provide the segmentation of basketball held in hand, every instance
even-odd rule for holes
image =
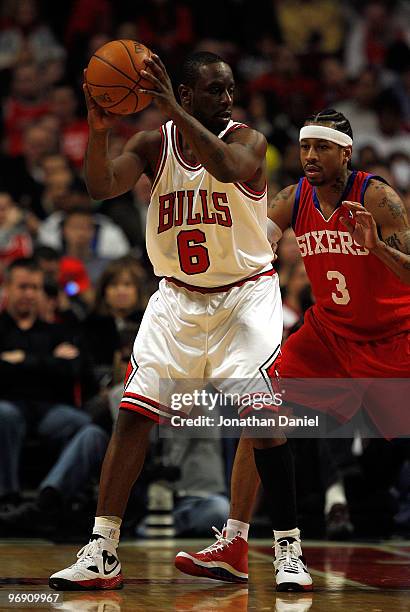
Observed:
[[[152,52],[142,44],[131,40],[114,40],[100,47],[93,55],[88,65],[86,76],[87,85],[90,93],[95,102],[105,110],[115,114],[126,115],[139,112],[149,105],[152,100],[152,95],[138,93],[138,89],[152,89],[152,83],[141,77],[140,70],[147,70],[146,59],[151,58]]]

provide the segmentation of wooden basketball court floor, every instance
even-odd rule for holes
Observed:
[[[283,612],[394,612],[410,611],[410,541],[359,544],[318,542],[304,542],[304,549],[315,584],[315,592],[308,594],[276,593],[273,586],[272,557],[271,543],[267,540],[250,540],[249,585],[238,585],[191,577],[182,574],[173,567],[174,554],[181,549],[195,551],[207,546],[211,541],[180,540],[123,542],[120,547],[120,555],[126,580],[124,590],[104,592],[63,592],[63,602],[59,604],[20,604],[13,607],[19,610],[57,609],[75,612],[120,612],[125,611],[148,612],[220,612],[270,611]],[[78,546],[54,544],[43,540],[5,540],[0,540],[0,610],[11,610],[7,599],[10,594],[57,593],[48,588],[48,575],[74,562]]]

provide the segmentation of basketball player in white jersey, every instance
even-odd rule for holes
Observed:
[[[121,566],[117,554],[121,523],[131,488],[140,473],[153,424],[171,419],[172,411],[160,393],[160,380],[168,380],[168,398],[181,380],[206,379],[259,381],[261,389],[267,392],[268,369],[272,367],[279,352],[282,330],[281,301],[277,276],[272,267],[272,250],[266,235],[267,213],[265,164],[266,141],[263,134],[231,120],[234,85],[231,69],[220,57],[210,53],[197,53],[186,60],[179,92],[180,104],[175,99],[171,82],[160,59],[154,55],[143,74],[154,86],[153,95],[161,111],[170,119],[159,131],[137,133],[126,145],[123,154],[111,161],[108,157],[108,136],[114,120],[92,101],[85,86],[90,132],[84,175],[91,197],[99,200],[114,197],[130,190],[144,172],[152,179],[152,190],[147,222],[147,249],[157,275],[163,278],[148,305],[135,342],[117,422],[102,468],[97,514],[91,540],[80,552],[75,564],[50,576],[51,588],[63,590],[122,588]],[[255,439],[254,446],[262,452],[276,443],[272,440]],[[264,487],[273,487],[273,482],[266,469],[260,475]],[[238,581],[247,581],[247,567],[234,573]]]

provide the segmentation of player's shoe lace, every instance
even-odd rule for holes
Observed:
[[[95,556],[101,553],[101,539],[96,539],[91,541],[82,548],[80,550],[77,554],[78,561],[75,562],[70,568],[86,566],[87,568],[90,564],[95,562]]]
[[[198,553],[199,554],[221,550],[233,542],[225,537],[224,532],[225,526],[221,533],[214,525],[212,528],[215,533],[216,542],[215,542]]]
[[[276,558],[273,563],[276,571],[280,568],[286,572],[293,573],[298,573],[301,569],[300,565],[301,561],[299,557],[299,547],[296,541],[290,543],[286,540],[282,540],[279,544],[280,548],[280,555]],[[275,549],[275,546],[271,547]]]

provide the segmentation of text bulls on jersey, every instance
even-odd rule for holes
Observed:
[[[172,228],[184,225],[215,224],[226,227],[232,227],[232,219],[227,194],[223,192],[214,192],[210,193],[204,189],[199,189],[199,191],[189,190],[183,190],[171,192],[164,195],[159,195],[158,224],[158,234],[168,230]],[[195,199],[199,199],[200,207],[195,206]]]

